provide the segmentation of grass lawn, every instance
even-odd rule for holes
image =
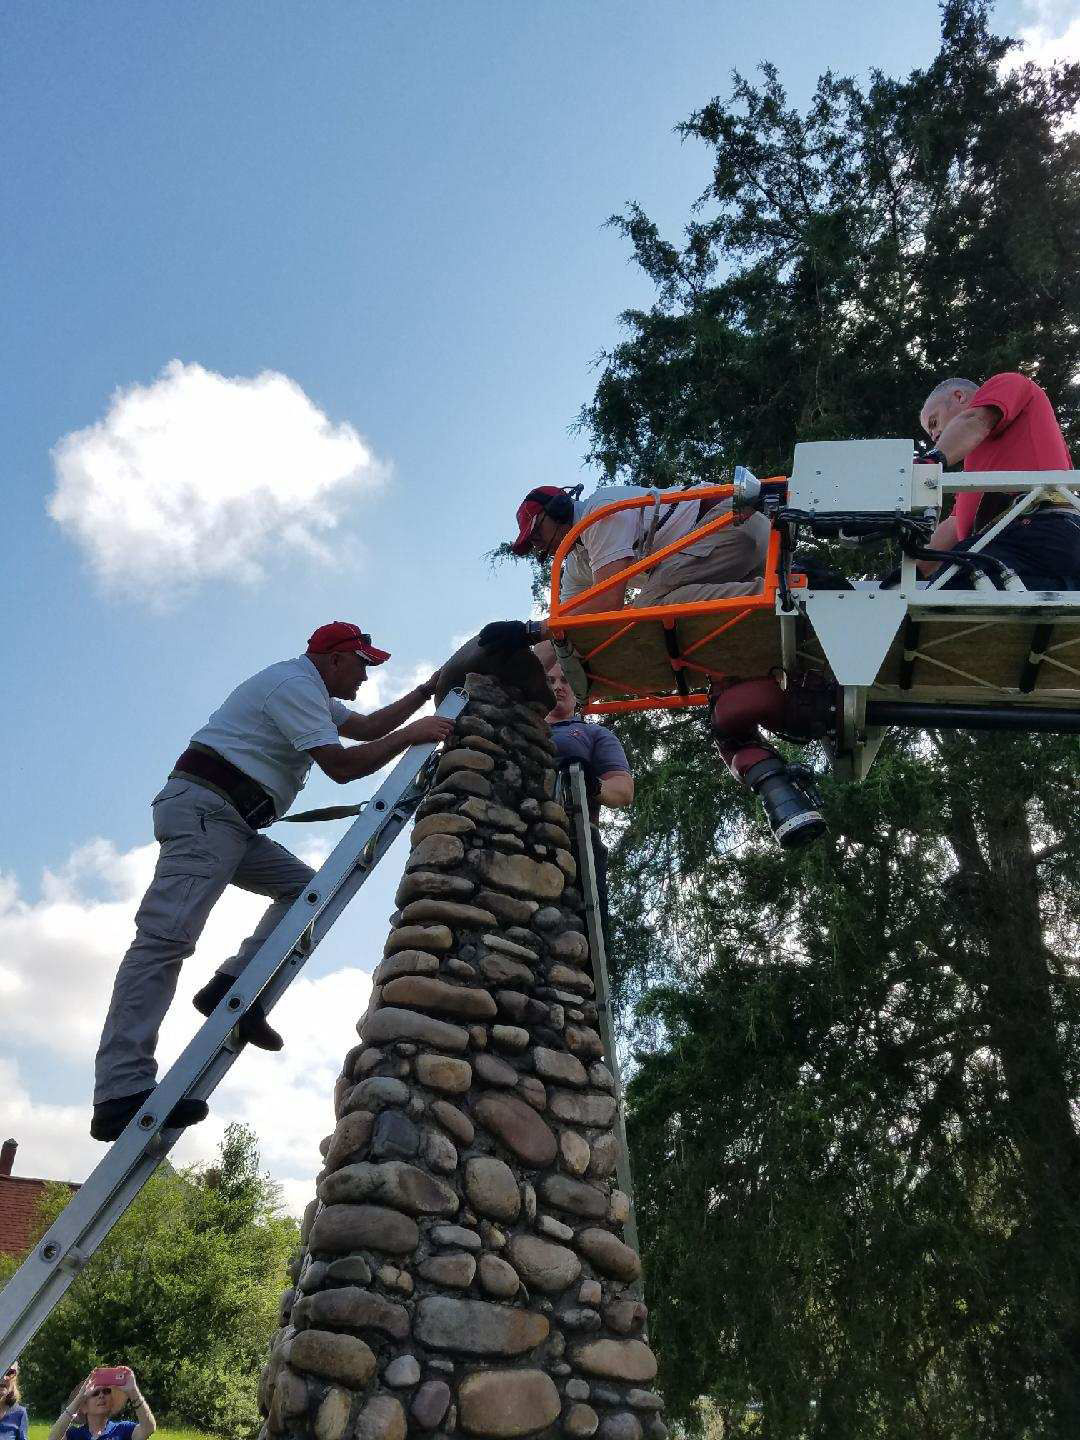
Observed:
[[[215,1437],[190,1429],[159,1429],[155,1433],[155,1439],[160,1436],[160,1440],[215,1440]],[[29,1425],[29,1440],[45,1440],[52,1426],[47,1422],[36,1422]]]

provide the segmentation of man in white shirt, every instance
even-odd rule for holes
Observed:
[[[684,537],[697,527],[731,509],[731,501],[663,502],[663,492],[636,486],[605,486],[584,501],[560,487],[542,486],[530,491],[517,511],[519,534],[510,547],[517,556],[532,552],[542,559],[553,554],[572,526],[595,511],[620,500],[655,494],[656,507],[636,507],[612,514],[586,528],[563,560],[560,594],[565,600],[605,581],[635,561]],[[771,524],[763,514],[754,513],[739,524],[724,527],[662,561],[635,582],[641,586],[631,603],[638,606],[760,593]],[[627,582],[617,582],[577,608],[577,613],[618,609],[627,603]]]
[[[239,685],[194,736],[153,803],[155,836],[161,847],[155,875],[136,915],[136,936],[119,969],[98,1052],[92,1137],[114,1140],[145,1101],[156,1081],[155,1050],[159,1028],[174,995],[182,961],[192,954],[212,908],[230,883],[273,900],[254,932],[195,997],[195,1006],[209,1015],[315,873],[259,830],[287,813],[314,763],[337,784],[370,775],[411,745],[445,740],[453,725],[433,715],[396,729],[435,692],[438,675],[389,705],[365,717],[341,702],[354,699],[368,669],[391,658],[354,624],[336,621],[316,629],[303,656],[273,664]],[[239,1024],[240,1038],[266,1050],[279,1050],[283,1042],[256,1001]],[[168,1117],[174,1127],[193,1124],[207,1115],[206,1103],[186,1098]],[[362,743],[343,748],[341,737]]]

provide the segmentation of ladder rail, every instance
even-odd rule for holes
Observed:
[[[629,1213],[623,1225],[627,1243],[640,1254],[624,1109],[624,1094],[619,1065],[610,999],[610,989],[595,859],[583,768],[578,760],[569,765],[568,786],[585,910],[586,928],[589,942],[600,1035],[614,1080],[617,1151],[616,1170],[619,1186],[629,1201]],[[640,1279],[629,1287],[632,1293],[641,1295]]]
[[[164,1129],[164,1119],[182,1097],[208,1099],[244,1048],[235,1029],[254,1001],[260,997],[268,1014],[410,819],[426,789],[435,745],[427,743],[409,748],[300,895],[98,1165],[22,1263],[0,1294],[0,1373],[17,1358],[184,1132]],[[467,702],[463,691],[453,690],[439,704],[437,715],[455,720]]]

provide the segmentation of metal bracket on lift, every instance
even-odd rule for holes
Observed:
[[[841,689],[836,715],[836,736],[832,759],[833,772],[841,779],[859,781],[865,778],[873,763],[888,727],[868,725],[866,721],[867,689],[857,686],[846,686]]]
[[[409,820],[430,784],[436,747],[429,743],[409,748],[301,894],[108,1152],[0,1293],[0,1372],[16,1359],[183,1133],[163,1124],[177,1102],[184,1097],[208,1099],[243,1049],[235,1028],[257,997],[269,1013]],[[453,690],[441,701],[436,714],[454,721],[467,703],[463,691]]]

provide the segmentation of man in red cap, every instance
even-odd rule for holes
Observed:
[[[539,486],[529,492],[516,512],[519,533],[510,546],[515,555],[533,554],[542,559],[552,555],[575,523],[602,507],[620,500],[654,494],[659,504],[617,512],[587,527],[563,559],[560,592],[564,600],[613,578],[634,561],[676,541],[701,525],[710,511],[731,509],[731,501],[701,501],[663,504],[663,493],[636,486],[605,486],[585,500],[580,499],[581,487]],[[757,512],[738,525],[725,526],[659,563],[644,575],[632,603],[641,606],[761,593],[771,523]],[[484,648],[516,649],[531,646],[548,637],[547,622],[500,621],[485,626],[478,638]],[[576,608],[578,614],[619,609],[627,603],[627,581],[617,581]],[[564,671],[577,691],[582,679],[572,646],[564,640],[555,646]]]
[[[209,1015],[312,877],[312,869],[259,831],[287,812],[314,764],[338,784],[370,775],[413,744],[442,742],[452,730],[452,723],[435,715],[401,724],[434,694],[438,676],[370,715],[357,714],[341,702],[354,699],[369,669],[391,658],[354,624],[336,621],[316,629],[303,656],[273,664],[239,685],[194,735],[153,802],[154,833],[161,847],[155,874],[136,915],[136,936],[119,969],[97,1056],[93,1138],[114,1140],[141,1106],[156,1082],[155,1050],[159,1028],[174,995],[181,964],[192,953],[213,906],[230,883],[273,900],[254,932],[193,999],[197,1009]],[[279,1050],[283,1042],[256,1001],[240,1023],[240,1038],[266,1050]],[[183,1099],[170,1116],[172,1126],[186,1126],[206,1117],[203,1101]],[[345,748],[341,738],[362,742]]]

